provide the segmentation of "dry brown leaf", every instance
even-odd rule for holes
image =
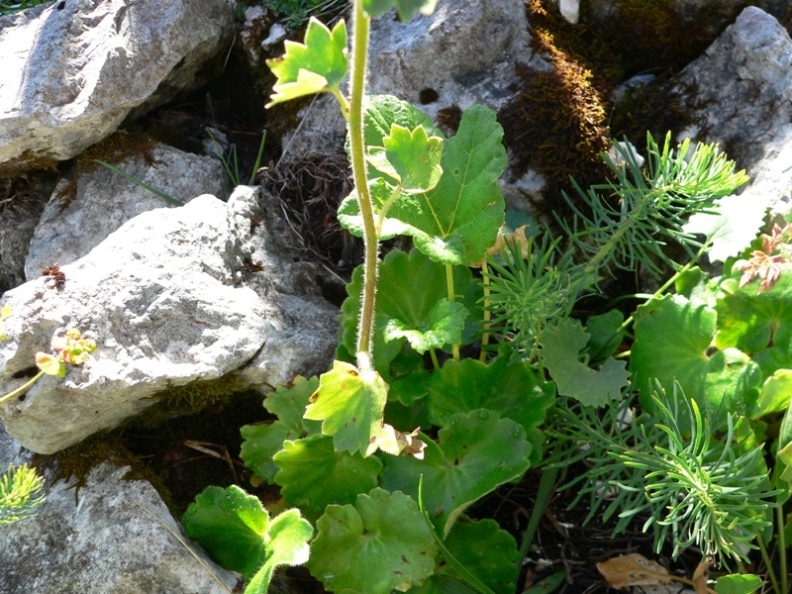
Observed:
[[[667,569],[655,562],[650,560],[639,554],[634,553],[611,559],[605,562],[597,563],[597,568],[612,588],[621,589],[631,586],[642,586],[664,584],[670,583],[672,579]]]
[[[698,565],[693,574],[693,583],[696,593],[697,594],[708,594],[707,580],[710,567],[714,564],[714,560],[712,556],[706,556]]]

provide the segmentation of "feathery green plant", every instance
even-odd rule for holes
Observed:
[[[769,512],[781,490],[771,490],[761,444],[739,444],[731,414],[725,436],[716,438],[694,400],[687,401],[681,393],[669,398],[661,388],[654,393],[658,414],[643,413],[634,419],[630,417],[629,398],[605,409],[600,418],[591,407],[571,408],[568,403],[558,406],[558,422],[549,430],[558,447],[553,459],[556,465],[566,467],[571,461],[585,459],[588,470],[560,488],[565,489],[578,485],[578,494],[571,507],[587,497],[590,508],[586,523],[601,512],[603,520],[617,519],[613,534],[622,533],[636,516],[646,516],[644,530],[652,529],[657,552],[670,540],[674,557],[685,547],[698,546],[704,556],[712,555],[722,560],[729,558],[746,561],[757,534],[771,525]],[[688,432],[682,430],[681,417],[693,429]]]
[[[45,497],[42,492],[44,485],[44,479],[32,468],[26,464],[19,466],[11,465],[0,478],[0,526],[17,522],[35,515],[35,508],[43,502]]]

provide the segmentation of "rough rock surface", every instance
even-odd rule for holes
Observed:
[[[547,68],[528,46],[530,38],[523,0],[471,0],[464,2],[440,0],[433,15],[415,17],[408,25],[397,21],[393,15],[387,14],[373,21],[371,31],[371,46],[368,73],[367,92],[371,94],[393,94],[417,106],[435,120],[442,110],[463,109],[481,103],[496,111],[513,95],[509,87],[516,82],[515,64],[518,60],[540,69]],[[290,136],[284,143],[290,155],[302,155],[308,153],[332,154],[342,147],[345,133],[344,122],[334,98],[320,95],[312,106],[304,110],[304,119],[294,137]]]
[[[59,288],[53,277],[40,277],[6,293],[1,304],[13,307],[5,332],[11,340],[0,343],[0,394],[18,388],[26,379],[12,377],[33,365],[35,351],[46,350],[52,337],[74,326],[95,340],[98,346],[92,360],[80,367],[70,367],[65,379],[45,376],[21,398],[0,405],[0,415],[9,431],[24,447],[40,453],[52,453],[77,442],[100,429],[114,426],[153,403],[152,396],[171,386],[180,386],[198,379],[216,379],[237,371],[249,383],[277,385],[291,380],[297,373],[308,375],[324,370],[333,356],[337,310],[315,294],[309,265],[302,265],[288,250],[275,253],[275,235],[270,236],[266,200],[261,208],[256,189],[239,187],[227,204],[209,195],[198,197],[182,208],[149,210],[126,223],[84,257],[61,268],[66,280]]]
[[[60,181],[46,206],[33,235],[25,265],[26,278],[30,280],[40,275],[43,268],[57,262],[62,265],[68,264],[85,255],[121,225],[141,213],[169,205],[166,201],[137,184],[106,168],[95,165],[85,173],[78,168],[74,175],[77,182],[76,188],[70,188],[71,179]],[[146,155],[131,156],[114,166],[157,190],[185,203],[201,194],[222,195],[225,190],[223,181],[226,177],[221,163],[217,158],[186,153],[165,145],[157,145]]]
[[[718,142],[739,167],[746,169],[752,180],[741,196],[755,202],[760,209],[766,203],[777,215],[789,211],[789,189],[792,185],[792,80],[789,76],[792,66],[792,39],[775,18],[756,7],[747,7],[739,16],[707,50],[705,54],[684,69],[676,92],[687,109],[692,124],[686,133],[699,140]]]
[[[49,157],[59,160],[69,159],[109,134],[134,110],[140,111],[160,104],[194,81],[196,73],[213,56],[226,47],[233,30],[233,12],[225,0],[186,0],[179,2],[112,0],[69,0],[43,6],[0,18],[0,53],[3,57],[3,74],[0,78],[0,163],[18,158]]]
[[[103,594],[111,592],[115,594],[228,594],[237,582],[234,576],[211,561],[185,537],[153,487],[144,480],[123,480],[128,469],[105,463],[89,473],[85,486],[76,489],[74,483],[47,481],[45,502],[39,506],[36,517],[3,527],[0,533],[0,594]],[[23,462],[18,446],[4,431],[0,423],[0,473],[10,464]]]

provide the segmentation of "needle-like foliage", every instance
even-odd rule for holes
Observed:
[[[687,139],[675,149],[671,149],[671,138],[669,132],[662,148],[647,133],[647,167],[642,171],[635,153],[621,144],[614,145],[620,157],[615,160],[607,155],[601,156],[613,175],[613,180],[592,186],[586,191],[573,181],[573,187],[585,210],[566,197],[575,214],[571,222],[559,221],[571,243],[592,268],[609,270],[618,269],[632,270],[643,267],[656,277],[661,275],[661,262],[676,270],[678,266],[664,251],[668,242],[679,244],[691,257],[700,246],[695,237],[684,232],[682,228],[690,215],[710,210],[713,200],[729,195],[749,180],[744,171],[735,171],[735,165],[713,144],[697,143],[694,148]]]
[[[551,431],[556,450],[548,463],[562,468],[585,458],[587,470],[561,488],[580,485],[573,506],[586,496],[591,507],[586,523],[607,503],[602,518],[606,521],[613,517],[617,520],[614,533],[622,532],[636,516],[645,517],[644,531],[652,530],[657,551],[670,539],[675,558],[684,547],[697,546],[705,556],[712,555],[725,562],[728,558],[746,560],[757,534],[770,525],[769,512],[779,492],[771,490],[761,446],[738,444],[734,423],[730,414],[726,434],[716,438],[694,401],[675,394],[671,398],[659,389],[654,395],[658,413],[654,416],[643,414],[631,420],[628,400],[604,410],[600,417],[592,407],[571,408],[561,404],[557,411],[559,421]],[[682,432],[681,426],[691,427],[689,434]]]

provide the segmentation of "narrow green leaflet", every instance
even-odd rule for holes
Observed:
[[[449,342],[460,341],[458,323],[461,318],[468,317],[460,308],[461,301],[449,306],[437,305],[447,297],[445,268],[429,259],[418,251],[413,249],[409,254],[394,249],[383,260],[380,267],[374,336],[375,367],[384,378],[391,379],[390,365],[402,349],[408,336],[418,348],[438,348]],[[362,286],[362,266],[354,271],[352,279],[347,288],[348,297],[342,305],[340,343],[350,354],[354,352]],[[458,267],[454,269],[455,293],[465,295],[473,283],[470,269]]]
[[[651,394],[654,378],[659,381],[668,394],[674,394],[674,386],[677,382],[684,393],[694,399],[717,431],[726,427],[726,412],[745,416],[756,406],[761,382],[761,374],[756,363],[738,349],[715,350],[711,348],[716,329],[717,313],[703,303],[691,302],[680,295],[662,297],[639,307],[635,317],[635,337],[630,364],[635,387],[640,391],[641,402],[647,412],[655,410]]]
[[[366,13],[372,18],[380,16],[395,6],[399,14],[399,17],[402,22],[409,22],[415,13],[418,12],[423,15],[429,15],[433,13],[438,0],[363,0],[363,6]]]
[[[427,444],[422,462],[410,457],[386,457],[381,486],[392,491],[403,491],[417,499],[420,476],[424,476],[424,504],[440,534],[446,536],[452,525],[465,508],[503,483],[516,479],[530,466],[531,447],[521,426],[510,419],[502,419],[494,412],[482,409],[463,414],[454,415],[438,433],[439,443],[423,437]]]
[[[318,534],[312,545],[312,555],[307,565],[312,575],[321,581],[330,592],[364,592],[368,594],[389,594],[393,589],[405,590],[421,582],[434,572],[437,548],[416,502],[400,492],[390,493],[378,488],[367,494],[360,494],[353,505],[330,505],[317,523]]]
[[[737,255],[747,248],[756,237],[764,224],[764,214],[766,210],[766,204],[757,203],[757,199],[752,199],[745,195],[730,195],[717,200],[713,205],[715,213],[705,212],[693,214],[682,228],[685,233],[704,235],[711,245],[707,251],[708,258],[712,261],[724,262],[728,258]]]
[[[369,148],[368,160],[374,168],[392,178],[400,185],[403,192],[409,194],[425,192],[434,188],[440,180],[443,171],[440,165],[442,155],[443,139],[438,136],[428,136],[422,125],[411,130],[393,122],[391,126],[390,135],[383,138],[383,147],[374,146]]]
[[[496,594],[512,594],[517,588],[518,569],[516,564],[518,553],[515,540],[509,533],[501,529],[495,520],[473,520],[463,516],[452,528],[444,543],[451,555]],[[453,579],[461,586],[459,576],[449,563],[440,564],[434,575],[421,586],[408,590],[409,594],[442,594],[449,591],[449,584],[447,580]]]
[[[233,485],[225,489],[212,486],[205,489],[188,508],[182,520],[183,527],[187,536],[197,541],[222,566],[242,573],[247,580],[254,578],[264,563],[272,568],[279,564],[303,563],[307,558],[307,543],[314,531],[309,523],[302,519],[296,510],[289,510],[271,522],[259,499]]]
[[[588,406],[603,406],[621,397],[622,389],[629,385],[629,373],[624,362],[609,357],[598,371],[578,360],[590,337],[577,320],[560,320],[556,325],[546,328],[542,336],[541,356],[544,364],[555,381],[559,394],[569,396]]]
[[[377,478],[382,468],[382,463],[375,457],[365,458],[359,454],[352,454],[334,450],[332,437],[316,435],[309,438],[285,442],[282,450],[275,455],[275,462],[280,470],[275,477],[275,482],[282,486],[281,494],[290,503],[315,512],[321,512],[327,505],[351,503],[359,493],[367,492],[377,486]]]
[[[284,442],[318,434],[321,430],[321,423],[307,420],[303,418],[310,397],[319,386],[319,379],[315,376],[309,380],[299,375],[290,386],[279,386],[276,391],[268,394],[263,405],[269,412],[278,416],[278,421],[243,426],[240,431],[243,438],[240,456],[246,465],[260,478],[272,484],[278,469],[272,457],[283,448]]]
[[[270,101],[266,106],[267,108],[290,99],[325,91],[340,93],[339,87],[346,74],[347,68],[347,34],[345,22],[341,20],[331,30],[312,16],[306,29],[304,44],[287,40],[285,45],[286,54],[279,58],[267,60],[267,64],[277,78]]]
[[[323,434],[333,436],[335,448],[340,451],[367,453],[370,443],[382,435],[383,414],[388,392],[388,386],[376,372],[361,373],[351,364],[335,360],[332,370],[321,376],[319,388],[311,398],[312,402],[305,412],[305,419],[323,421],[322,430]]]
[[[444,298],[436,303],[417,327],[398,319],[389,319],[382,334],[387,341],[399,338],[406,338],[415,351],[422,354],[431,349],[438,349],[447,344],[462,342],[462,332],[468,312],[463,304],[450,301]]]
[[[510,363],[507,356],[500,356],[487,365],[476,359],[464,359],[458,362],[451,359],[445,362],[441,370],[433,374],[429,399],[430,418],[437,426],[446,426],[453,415],[479,409],[487,409],[497,412],[501,417],[510,419],[520,424],[533,443],[544,441],[538,428],[544,420],[547,410],[555,401],[555,388],[552,383],[542,381],[527,362],[519,361]]]

